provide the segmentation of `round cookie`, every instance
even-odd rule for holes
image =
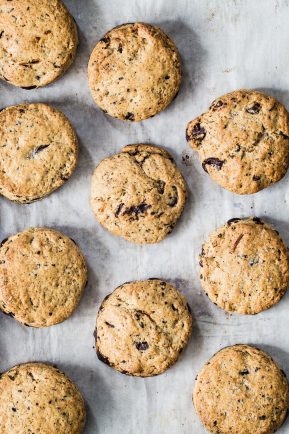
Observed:
[[[122,285],[104,299],[97,315],[95,336],[96,340],[96,349],[99,360],[122,373],[139,377],[146,377],[161,374],[176,362],[181,352],[187,344],[192,329],[192,320],[190,309],[184,296],[171,285],[158,279],[149,279],[149,280],[129,282]]]
[[[78,150],[77,138],[72,126],[63,113],[45,104],[22,104],[9,107],[0,112],[0,194],[13,201],[20,203],[30,203],[47,195],[64,184],[74,171],[77,162]]]
[[[31,228],[10,237],[2,242],[0,250],[0,307],[3,311],[26,325],[36,327],[47,327],[62,322],[72,314],[78,305],[87,281],[87,268],[82,252],[71,239],[57,231],[46,228]]]
[[[182,176],[169,153],[162,148],[150,145],[140,144],[125,146],[120,153],[105,159],[97,166],[92,177],[91,200],[92,209],[98,221],[108,230],[114,234],[136,243],[156,243],[165,238],[173,229],[184,208],[186,197],[186,185]]]
[[[285,419],[289,403],[288,382],[284,373],[277,365],[268,354],[256,348],[246,345],[236,345],[223,349],[214,355],[205,365],[197,376],[193,394],[194,407],[204,426],[213,434],[273,434],[281,425]]]
[[[289,285],[289,259],[286,247],[279,235],[272,227],[263,223],[258,217],[243,219],[232,219],[212,233],[203,245],[200,257],[200,275],[202,286],[208,296],[216,305],[229,312],[236,312],[242,314],[256,314],[278,303]]]
[[[49,365],[40,363],[27,363],[14,367],[0,376],[0,432],[4,434],[29,434],[33,433],[50,434],[81,434],[84,428],[86,416],[85,406],[84,401],[76,385],[64,374],[57,369]]]
[[[160,28],[144,23],[128,23],[116,27],[107,33],[96,45],[91,55],[88,68],[89,85],[96,104],[106,113],[121,120],[140,121],[153,116],[166,108],[174,98],[178,92],[181,82],[182,73],[179,53],[174,43]]]
[[[72,63],[75,57],[78,41],[76,24],[61,0],[0,0],[0,78],[16,86],[29,89],[45,86],[59,78],[68,68]]]
[[[188,143],[197,151],[203,168],[216,182],[229,191],[239,194],[251,194],[259,191],[280,180],[286,173],[289,163],[289,115],[284,106],[273,98],[254,90],[238,90],[220,97],[213,102],[208,111],[195,119],[188,124],[186,135]]]

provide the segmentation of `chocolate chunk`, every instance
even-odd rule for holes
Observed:
[[[211,157],[212,158],[208,158],[203,161],[202,166],[204,170],[204,171],[208,173],[207,168],[206,170],[206,165],[209,165],[214,167],[218,170],[221,170],[224,163],[224,161],[222,161],[217,158]]]
[[[4,238],[0,244],[0,248],[1,247],[8,241],[8,238],[5,238],[5,240]]]
[[[264,225],[264,224],[261,220],[260,218],[256,217],[254,217],[253,220],[253,222],[260,225]]]
[[[256,102],[257,103],[252,104],[254,105],[246,109],[246,111],[250,114],[258,114],[261,108],[261,105],[260,104]]]
[[[141,203],[141,204],[135,206],[131,206],[131,207],[125,209],[122,215],[128,215],[135,214],[135,216],[139,216],[138,215],[143,213],[149,209],[150,207],[151,209],[151,205],[149,205],[145,203]]]
[[[260,416],[259,415],[259,420],[265,420],[266,418],[266,416],[264,415]]]
[[[29,159],[33,159],[35,156],[36,155],[51,145],[47,144],[44,144],[46,145],[41,145],[35,148],[31,151],[27,157]]]
[[[204,127],[201,126],[201,123],[196,123],[198,124],[195,124],[192,131],[190,135],[187,135],[187,140],[195,140],[199,142],[200,142],[204,139],[206,135],[206,131]]]
[[[31,90],[37,88],[37,86],[29,86],[27,87],[21,87],[22,89],[27,90]]]
[[[228,226],[229,225],[230,225],[239,221],[243,219],[240,218],[233,218],[227,221]]]
[[[261,178],[262,177],[258,176],[254,175],[252,179],[255,181],[259,181]]]
[[[159,193],[159,194],[163,194],[164,192],[165,186],[165,182],[161,180],[157,180],[159,181],[156,181],[156,186]]]
[[[124,203],[120,203],[116,210],[115,215],[115,217],[118,217],[124,205]]]
[[[117,50],[119,53],[122,53],[123,49],[122,45],[120,42]]]
[[[109,44],[110,42],[110,38],[108,36],[104,36],[104,37],[100,39],[100,42],[105,42],[103,43]]]
[[[233,247],[232,251],[234,252],[235,251],[237,247],[244,235],[245,234],[240,234],[236,241],[235,242],[233,246]]]
[[[116,327],[112,324],[106,321],[105,320],[105,324],[110,327],[113,328],[114,328]]]
[[[219,100],[215,102],[214,101],[210,108],[211,109],[214,111],[216,111],[216,110],[224,105],[228,105],[221,100]]]
[[[125,114],[125,119],[127,120],[134,121],[135,118],[133,113],[129,112],[127,112],[126,116]]]
[[[167,204],[171,207],[174,207],[178,202],[178,191],[176,187],[177,186],[172,186],[172,190],[174,191],[174,194],[170,194],[168,198]]]
[[[240,375],[245,376],[243,375],[248,375],[249,373],[250,372],[246,369],[245,369],[241,371],[239,371],[239,372]]]
[[[102,354],[98,349],[96,352],[96,353],[99,360],[105,364],[109,366],[111,366],[111,365],[108,358],[103,355]]]
[[[289,139],[289,136],[284,133],[281,131],[279,133],[280,137],[281,136],[285,139]]]
[[[145,341],[141,342],[139,342],[135,343],[136,348],[140,351],[146,351],[149,347],[148,343]]]

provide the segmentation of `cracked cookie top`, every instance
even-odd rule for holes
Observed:
[[[160,374],[174,364],[187,343],[191,332],[192,320],[190,309],[184,296],[171,285],[159,279],[149,279],[149,280],[129,282],[122,285],[104,299],[97,316],[95,337],[97,354],[99,359],[111,367],[125,374],[142,377],[146,377]]]
[[[239,219],[237,218],[229,220],[227,224],[212,233],[202,247],[202,251],[199,258],[201,283],[205,292],[214,303],[226,311],[244,314],[256,314],[278,303],[286,291],[289,284],[289,259],[286,247],[279,235],[272,227],[264,223],[258,218]]]
[[[81,434],[84,428],[86,416],[85,404],[80,392],[77,387],[67,376],[51,365],[40,363],[25,363],[27,364],[18,365],[0,375],[0,432],[4,434],[30,434],[34,433],[49,434]]]
[[[22,104],[9,107],[0,112],[0,194],[13,201],[21,203],[30,203],[47,195],[62,185],[72,174],[76,166],[78,150],[77,139],[73,127],[63,113],[45,104]]]
[[[124,147],[121,153],[105,159],[97,166],[92,178],[91,199],[92,209],[98,221],[108,230],[115,235],[121,236],[130,241],[138,243],[155,243],[160,241],[172,231],[183,210],[186,199],[186,185],[182,176],[169,153],[163,149],[152,145],[139,144]]]
[[[180,57],[174,42],[159,28],[145,23],[129,23],[118,26],[110,31],[98,42],[91,55],[88,68],[89,85],[96,104],[106,113],[118,119],[133,121],[140,121],[150,117],[165,109],[174,98],[179,90],[182,75]]]
[[[75,56],[78,42],[77,30],[74,20],[61,0],[0,0],[0,77],[13,85],[28,89],[44,86],[56,80],[66,71],[73,61]]]
[[[212,434],[273,434],[281,425],[285,419],[289,404],[288,382],[285,374],[272,359],[268,354],[254,347],[247,345],[234,345],[221,350],[208,361],[197,376],[193,394],[193,401],[196,412],[204,425]]]
[[[87,268],[83,254],[74,241],[57,231],[46,228],[32,228],[16,234],[2,241],[0,249],[0,309],[25,325],[36,327],[47,327],[62,322],[72,314],[78,305],[87,281]]]
[[[220,97],[211,104],[209,110],[189,123],[186,132],[187,141],[199,154],[203,169],[220,185],[230,191],[239,194],[251,194],[259,191],[280,180],[286,173],[289,163],[289,115],[284,106],[272,97],[253,90],[238,90]]]

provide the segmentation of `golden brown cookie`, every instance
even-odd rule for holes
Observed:
[[[0,112],[0,194],[13,201],[20,203],[30,203],[47,195],[64,184],[73,172],[76,166],[78,151],[77,138],[73,128],[68,119],[59,111],[45,104],[22,104],[9,107]]]
[[[110,31],[98,42],[91,55],[88,68],[89,85],[96,104],[106,113],[118,119],[133,121],[140,121],[155,115],[166,108],[176,96],[180,86],[182,73],[179,53],[173,41],[160,28],[144,23],[129,23],[118,26]]]
[[[33,327],[47,327],[62,322],[70,316],[78,305],[87,281],[87,269],[85,260],[81,251],[71,239],[57,231],[46,228],[31,228],[10,237],[2,242],[0,250],[0,308],[20,322]]]
[[[279,235],[272,227],[264,223],[257,217],[245,219],[232,219],[212,233],[203,245],[200,257],[200,276],[203,289],[212,301],[221,308],[229,312],[235,312],[243,314],[255,314],[267,309],[279,302],[289,285],[289,259],[286,247]]]
[[[73,62],[76,52],[78,41],[77,30],[74,20],[61,0],[0,0],[0,78],[16,86],[28,89],[45,86],[59,78]]]
[[[240,194],[249,194],[257,192],[280,180],[286,173],[289,163],[289,115],[284,106],[272,97],[253,90],[238,90],[217,98],[206,112],[189,123],[186,134],[188,143],[198,152],[204,170],[221,186],[232,192]]]
[[[146,377],[161,374],[176,362],[181,352],[187,344],[192,329],[192,320],[190,309],[184,296],[171,285],[159,279],[149,279],[149,280],[129,282],[122,285],[104,299],[98,313],[95,334],[97,355],[100,360],[111,367],[125,374],[141,377]]]
[[[86,415],[84,400],[75,384],[64,374],[57,369],[49,365],[41,363],[26,363],[12,368],[8,371],[0,375],[0,432],[3,434],[81,434],[84,428]]]
[[[223,349],[214,355],[205,365],[197,376],[193,394],[193,400],[196,412],[209,432],[215,434],[273,434],[281,425],[285,419],[289,403],[288,382],[284,373],[277,365],[268,354],[256,348],[246,345],[236,345]]]
[[[125,146],[120,153],[105,159],[96,167],[92,180],[91,197],[91,203],[92,209],[98,221],[108,230],[114,234],[136,243],[156,243],[165,238],[173,229],[184,208],[186,197],[186,185],[182,176],[169,153],[162,148],[151,145],[140,144]]]

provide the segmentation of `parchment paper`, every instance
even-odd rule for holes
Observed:
[[[63,187],[45,199],[30,205],[18,205],[0,198],[0,239],[31,226],[44,226],[53,227],[74,238],[85,253],[89,266],[89,284],[80,305],[74,315],[62,324],[45,329],[26,328],[10,318],[0,314],[0,370],[4,371],[13,365],[28,361],[46,361],[56,364],[77,383],[87,402],[88,416],[85,434],[201,434],[205,432],[194,412],[191,397],[195,376],[206,360],[222,347],[237,343],[255,344],[269,352],[289,375],[289,294],[277,306],[256,316],[231,316],[214,306],[202,292],[197,274],[196,256],[208,233],[232,217],[256,215],[274,224],[289,245],[288,191],[289,173],[280,183],[254,195],[241,197],[227,192],[212,182],[185,141],[185,129],[187,122],[205,110],[213,99],[231,90],[244,87],[261,89],[276,97],[289,108],[289,6],[287,0],[68,0],[64,1],[77,21],[80,35],[80,45],[76,61],[67,74],[58,81],[44,89],[25,91],[0,82],[0,101],[1,107],[23,102],[47,102],[62,110],[71,120],[77,131],[80,143],[79,163],[75,174]],[[161,376],[148,379],[139,379],[121,375],[98,361],[95,354],[93,332],[97,310],[104,296],[125,281],[159,276],[171,282],[188,297],[194,316],[193,337],[178,363]],[[188,184],[190,195],[184,214],[173,233],[159,245],[137,246],[108,234],[96,221],[89,207],[90,180],[93,169],[101,159],[118,151],[127,143],[147,142],[164,146],[172,153]],[[175,41],[183,58],[184,78],[180,94],[166,111],[151,119],[136,124],[121,122],[105,116],[95,105],[89,92],[86,74],[89,55],[95,44],[106,31],[120,23],[142,21],[161,26]],[[279,434],[289,433],[289,420],[281,430]]]

